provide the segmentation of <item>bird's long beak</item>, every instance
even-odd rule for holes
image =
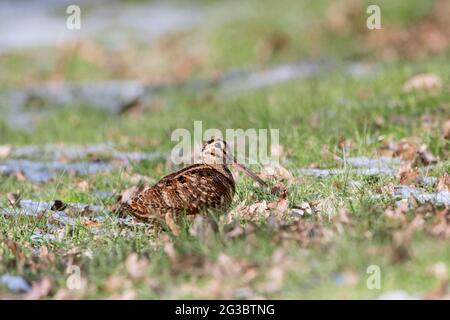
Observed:
[[[248,168],[242,164],[238,163],[235,157],[233,155],[232,160],[232,164],[240,171],[244,173],[263,186],[266,186],[266,183],[253,172]]]

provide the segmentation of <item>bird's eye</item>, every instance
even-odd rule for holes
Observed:
[[[220,142],[216,142],[218,143],[215,143],[214,147],[215,145],[215,148],[222,148],[222,144]]]

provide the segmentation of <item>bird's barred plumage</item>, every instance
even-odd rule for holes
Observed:
[[[235,190],[235,183],[231,173],[225,165],[220,166],[216,166],[204,164],[196,164],[162,178],[158,183],[151,187],[147,187],[127,201],[121,204],[121,211],[131,213],[137,218],[144,219],[157,215],[163,215],[168,212],[177,213],[185,212],[187,214],[194,214],[206,209],[211,208],[226,210],[232,202]]]
[[[156,217],[162,217],[168,213],[175,214],[184,212],[187,214],[196,214],[208,209],[219,209],[223,211],[227,210],[232,202],[235,191],[235,182],[231,173],[227,166],[227,159],[231,159],[235,161],[229,152],[226,143],[221,140],[211,140],[206,143],[202,151],[202,163],[195,164],[174,173],[170,174],[162,179],[154,185],[143,189],[127,199],[122,199],[120,209],[124,213],[129,213],[140,219],[144,220]]]

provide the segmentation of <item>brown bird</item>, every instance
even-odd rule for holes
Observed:
[[[227,165],[232,165],[249,176],[260,184],[265,186],[265,182],[246,167],[238,162],[230,151],[225,141],[218,139],[213,139],[205,143],[202,149],[201,162],[188,167],[164,177],[154,185],[143,189],[127,199],[122,198],[120,209],[121,213],[129,213],[142,220],[167,216],[167,214],[178,214],[184,212],[188,214],[195,214],[210,209],[218,209],[224,212],[230,207],[235,191],[235,182]]]

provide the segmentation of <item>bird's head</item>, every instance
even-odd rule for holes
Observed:
[[[202,162],[206,164],[213,165],[232,165],[262,185],[266,185],[264,181],[244,165],[237,162],[230,149],[225,141],[220,139],[211,139],[204,144],[202,150]]]

